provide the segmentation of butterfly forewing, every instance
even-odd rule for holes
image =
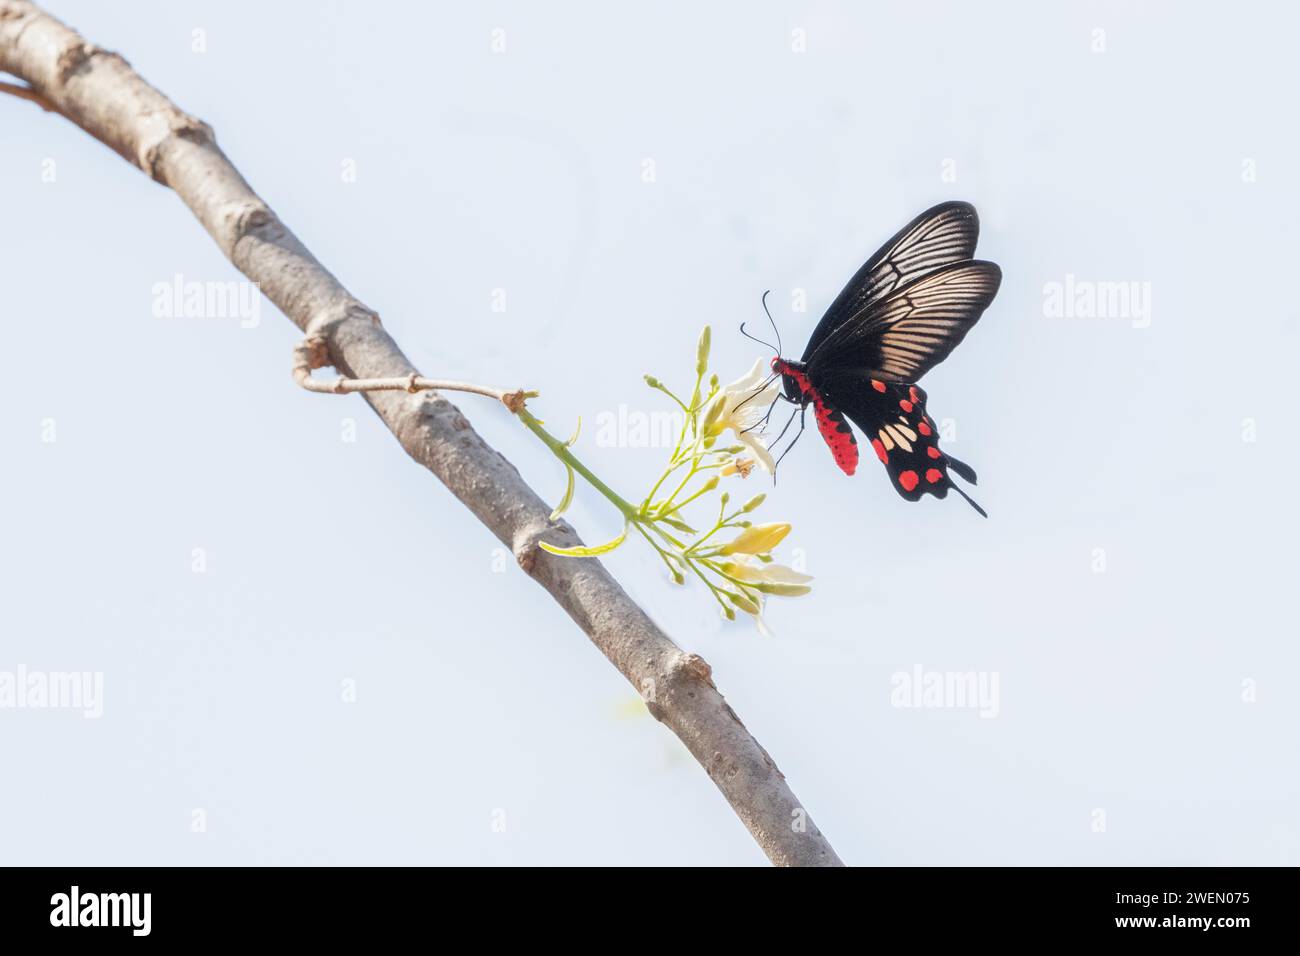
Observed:
[[[950,354],[989,305],[998,290],[1002,274],[995,263],[970,260],[941,268],[901,288],[837,328],[823,341],[809,363],[809,375],[814,383],[840,370],[859,370],[886,381],[913,383]]]
[[[973,257],[979,229],[978,217],[973,206],[963,202],[948,202],[927,210],[902,229],[858,270],[828,310],[810,338],[802,358],[808,362],[822,343],[840,326],[892,293],[932,271]]]

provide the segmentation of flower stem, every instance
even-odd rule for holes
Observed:
[[[592,473],[583,463],[574,456],[565,443],[550,435],[534,417],[523,407],[516,414],[522,423],[531,431],[562,461],[568,465],[604,496],[630,521],[635,521],[638,517],[638,510],[626,501]]]

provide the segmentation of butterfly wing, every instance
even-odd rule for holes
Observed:
[[[861,377],[900,383],[915,382],[946,357],[960,343],[994,298],[1001,282],[1001,271],[995,263],[973,260],[945,266],[899,288],[840,325],[823,339],[808,361],[808,374],[814,385],[841,372],[860,373]]]
[[[949,469],[973,484],[977,480],[974,470],[939,449],[937,429],[926,411],[927,394],[917,385],[845,376],[824,386],[823,400],[845,414],[861,430],[884,465],[897,492],[908,501],[917,501],[926,493],[942,499],[953,488],[986,518],[988,514],[950,479]]]
[[[947,202],[925,211],[904,227],[859,269],[832,304],[810,337],[803,356],[804,362],[809,361],[818,348],[835,330],[879,301],[924,275],[942,267],[973,258],[979,230],[978,216],[973,206],[964,202]]]

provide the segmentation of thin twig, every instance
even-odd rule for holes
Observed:
[[[0,81],[0,92],[35,103],[47,112],[62,113],[51,102],[31,87]]]
[[[331,381],[323,381],[312,377],[312,370],[332,365],[328,355],[328,341],[322,336],[310,336],[294,348],[292,373],[296,383],[306,390],[317,393],[344,394],[385,391],[404,391],[413,394],[420,391],[457,391],[481,395],[501,401],[512,413],[518,413],[525,405],[527,399],[539,395],[537,391],[505,390],[471,383],[426,378],[414,372],[404,377],[363,379],[339,377]]]

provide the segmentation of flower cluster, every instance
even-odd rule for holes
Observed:
[[[792,530],[788,522],[755,523],[751,517],[766,500],[761,493],[734,507],[731,493],[722,486],[727,479],[744,479],[757,467],[771,474],[775,465],[761,434],[764,415],[779,392],[760,359],[744,377],[720,387],[717,375],[709,376],[710,328],[704,328],[696,353],[695,384],[687,400],[682,398],[653,376],[646,375],[646,383],[672,400],[685,413],[680,435],[663,471],[639,504],[628,503],[601,482],[569,451],[578,434],[565,443],[552,438],[525,410],[520,417],[565,462],[569,483],[553,518],[564,512],[573,498],[575,471],[620,509],[626,521],[622,534],[610,542],[592,547],[561,548],[544,543],[540,546],[552,554],[575,557],[598,556],[619,547],[633,528],[657,551],[675,584],[684,584],[691,576],[706,584],[727,619],[735,619],[736,609],[753,616],[761,629],[764,601],[770,596],[797,596],[809,593],[811,577],[775,561],[771,553]],[[714,501],[717,515],[704,523],[692,516]],[[734,439],[724,445],[728,431]]]

